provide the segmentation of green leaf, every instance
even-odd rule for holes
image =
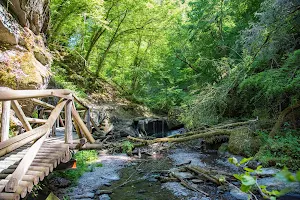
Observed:
[[[250,186],[254,185],[256,182],[256,180],[251,176],[247,175],[243,175],[241,181],[243,185]]]
[[[256,169],[256,170],[260,170],[262,167],[262,165],[259,165]]]
[[[276,200],[276,197],[272,196],[271,195],[270,200]]]
[[[242,164],[246,163],[254,158],[252,157],[248,158],[243,158],[240,162],[240,164]]]
[[[228,160],[231,164],[238,165],[238,161],[235,157],[231,157],[229,158],[228,159]]]
[[[248,172],[254,172],[256,170],[250,169],[252,168],[245,167],[244,170]]]
[[[247,193],[251,188],[251,186],[241,185],[240,189],[242,190],[240,191]]]
[[[233,175],[236,179],[241,180],[242,179],[242,175],[237,174],[233,174]]]
[[[219,178],[219,182],[224,183],[226,180],[225,176],[220,176]]]
[[[258,186],[262,189],[266,189],[268,187],[264,185],[262,185]]]

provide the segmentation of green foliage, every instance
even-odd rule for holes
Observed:
[[[55,176],[58,176],[66,178],[71,181],[72,181],[73,184],[76,184],[77,180],[86,172],[93,170],[93,168],[97,167],[101,167],[103,165],[100,163],[93,163],[94,160],[95,162],[98,158],[98,154],[97,151],[93,150],[84,150],[76,153],[74,156],[77,162],[77,166],[76,169],[70,169],[63,171],[55,172]],[[91,166],[89,169],[89,165],[91,165]]]
[[[300,157],[299,153],[300,149],[300,138],[296,131],[291,130],[287,130],[284,135],[279,136],[275,136],[275,138],[270,138],[265,132],[259,132],[262,139],[263,146],[261,147],[259,151],[254,157],[261,162],[263,166],[273,166],[282,167],[286,166],[292,170],[296,170],[300,168]]]
[[[127,141],[125,141],[122,143],[122,147],[123,153],[131,154],[134,147],[134,146],[131,142]]]
[[[264,185],[259,185],[257,182],[257,177],[252,174],[257,174],[261,173],[261,171],[262,165],[258,166],[255,170],[245,167],[244,167],[247,163],[248,162],[254,158],[250,157],[252,158],[243,158],[239,163],[238,160],[234,157],[232,157],[228,159],[229,162],[239,167],[243,165],[244,173],[242,174],[235,174],[233,175],[236,179],[240,181],[241,184],[240,189],[243,192],[248,193],[250,198],[254,195],[253,192],[254,189],[258,188],[261,192],[264,198],[265,199],[269,199],[273,200],[282,195],[285,193],[285,190],[281,191],[274,190],[270,191],[268,191],[266,186]]]

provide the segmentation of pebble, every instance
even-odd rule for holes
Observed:
[[[99,200],[110,200],[111,199],[108,194],[104,194],[100,196],[99,195]]]

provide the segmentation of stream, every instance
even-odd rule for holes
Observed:
[[[140,148],[141,152],[147,152],[146,154],[136,155],[130,157],[125,154],[109,154],[105,151],[99,152],[99,158],[95,163],[102,163],[103,167],[97,167],[90,172],[86,172],[79,180],[76,186],[61,187],[51,191],[62,200],[70,199],[73,200],[161,200],[232,200],[243,199],[247,200],[247,195],[237,190],[233,187],[228,189],[222,186],[218,186],[204,179],[195,178],[191,173],[187,172],[176,171],[180,165],[186,164],[200,167],[204,169],[209,169],[220,170],[224,172],[235,173],[242,172],[238,168],[227,161],[230,154],[226,153],[219,154],[217,150],[219,145],[208,146],[207,148],[202,148],[203,143],[200,139],[182,144],[154,144],[149,147]],[[184,179],[189,181],[193,187],[208,194],[206,195],[186,188],[178,182],[163,182],[158,180],[165,171],[174,173]],[[273,176],[260,179],[261,182],[270,187],[286,187],[282,182],[278,182]],[[299,200],[299,194],[292,194],[278,199],[282,200]],[[274,174],[280,171],[275,169],[266,169],[265,173]],[[294,192],[300,191],[300,184],[293,184]],[[234,185],[239,186],[239,182],[230,182]],[[243,158],[239,156],[235,156],[239,160]],[[258,199],[261,199],[258,195]]]

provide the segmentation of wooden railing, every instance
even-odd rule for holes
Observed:
[[[55,124],[57,121],[63,122],[65,127],[65,143],[69,144],[73,144],[72,127],[73,126],[72,117],[79,139],[83,135],[90,143],[94,143],[95,141],[90,131],[90,123],[89,108],[83,103],[69,90],[63,90],[59,89],[55,90],[13,90],[8,88],[0,87],[0,101],[2,101],[1,135],[0,150],[0,157],[28,143],[34,142],[27,152],[10,178],[5,187],[5,192],[16,192],[17,187],[27,171],[46,138],[50,135],[51,129],[55,129]],[[51,113],[47,120],[45,119],[32,118],[26,117],[20,105],[17,100],[21,100],[22,99],[30,99],[33,103],[51,111]],[[16,115],[21,122],[26,132],[22,134],[9,138],[10,111],[11,107],[15,112]],[[86,111],[88,113],[87,118],[87,125],[84,123],[76,109],[74,102],[75,101],[80,104]],[[46,103],[35,98],[44,98],[46,97],[59,97],[60,100],[56,106]],[[43,124],[33,129],[30,123]],[[64,123],[60,115],[62,111],[64,111],[65,117]]]

